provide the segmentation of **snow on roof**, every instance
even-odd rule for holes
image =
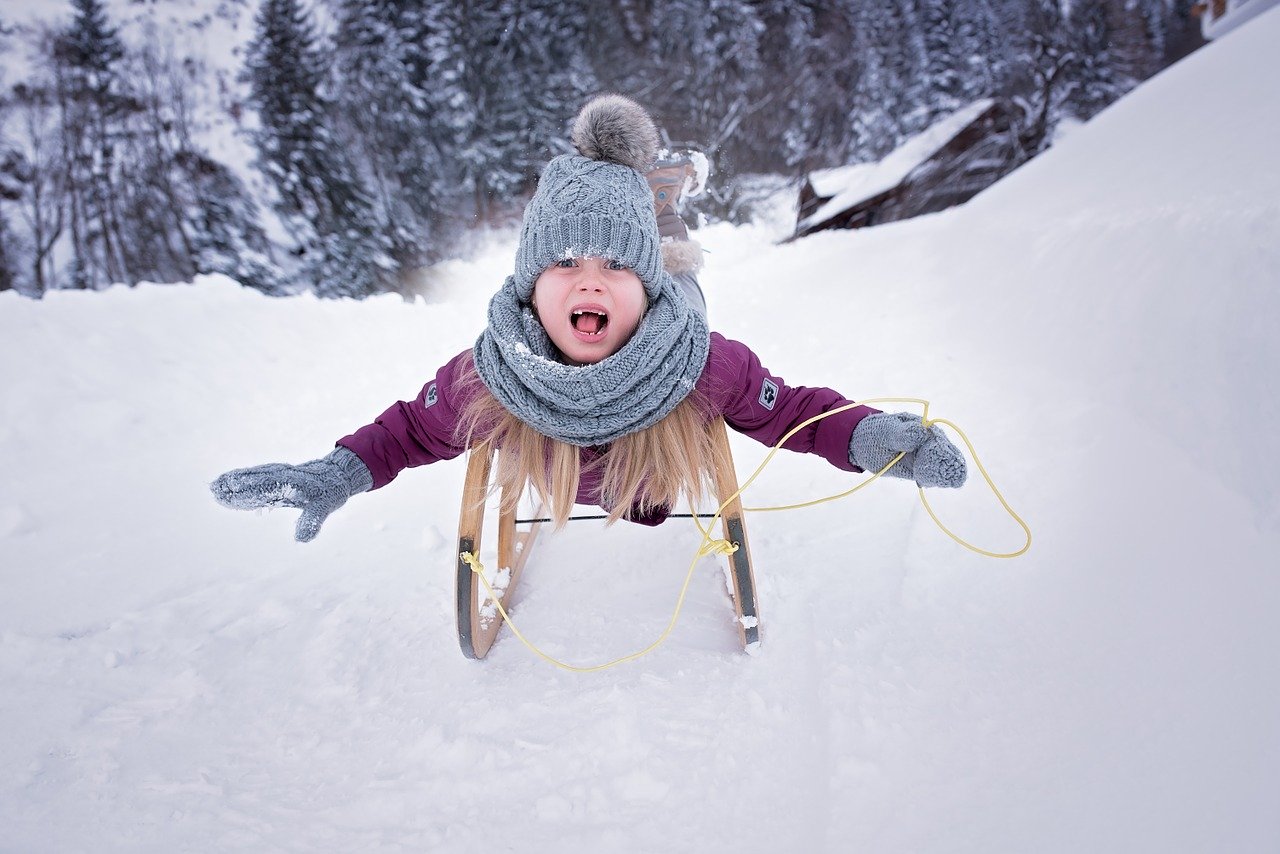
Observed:
[[[1224,4],[1214,3],[1207,3],[1200,17],[1202,33],[1206,40],[1217,39],[1275,6],[1280,5],[1280,0],[1226,0]]]
[[[978,100],[938,121],[924,131],[909,139],[880,161],[820,170],[810,173],[809,180],[819,197],[829,197],[829,201],[799,224],[797,230],[803,230],[861,202],[897,187],[918,166],[930,158],[994,104],[993,98]]]

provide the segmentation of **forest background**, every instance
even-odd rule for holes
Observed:
[[[604,90],[630,94],[651,109],[671,144],[701,148],[715,162],[716,178],[692,217],[702,222],[749,219],[759,194],[819,168],[876,160],[939,118],[981,97],[999,98],[1010,109],[1018,158],[1026,161],[1049,146],[1060,129],[1089,117],[1200,43],[1188,0],[835,0],[630,0],[604,5],[577,0],[206,0],[183,28],[157,26],[154,12],[166,2],[75,0],[44,5],[42,16],[0,11],[0,287],[36,297],[56,288],[101,289],[117,283],[188,281],[198,273],[223,273],[265,293],[358,297],[381,292],[413,293],[424,269],[441,260],[466,256],[487,228],[511,224],[548,159],[568,150],[567,124],[587,97]],[[230,21],[230,39],[198,56],[190,48]]]

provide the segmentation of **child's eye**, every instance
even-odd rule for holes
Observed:
[[[624,270],[628,269],[626,265],[616,260],[609,260],[607,265],[607,269],[612,270]]]
[[[576,258],[565,258],[555,263],[555,266],[561,268],[572,268],[578,266]]]

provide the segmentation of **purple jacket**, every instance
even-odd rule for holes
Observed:
[[[714,414],[723,416],[730,427],[770,447],[799,422],[851,402],[830,388],[790,386],[762,366],[758,357],[745,345],[712,332],[707,365],[696,385]],[[456,457],[466,450],[454,434],[461,413],[469,399],[454,389],[457,372],[469,361],[470,351],[464,351],[444,365],[413,401],[398,401],[370,424],[337,441],[360,457],[372,474],[374,490],[390,482],[401,470]],[[848,460],[851,432],[862,418],[880,410],[861,406],[815,423],[796,434],[783,446],[789,450],[817,454],[841,469],[853,472],[863,471]],[[599,478],[588,473],[584,467],[576,503],[589,505],[598,503]],[[667,517],[664,513],[647,517],[629,514],[629,520],[656,526]],[[608,447],[582,448],[583,464],[598,458]]]

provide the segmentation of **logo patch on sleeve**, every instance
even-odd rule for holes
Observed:
[[[762,385],[759,397],[759,404],[771,411],[774,407],[778,394],[778,386],[769,379],[765,378]]]
[[[425,407],[429,408],[435,404],[438,398],[437,391],[437,385],[433,382],[427,387],[425,398]]]

